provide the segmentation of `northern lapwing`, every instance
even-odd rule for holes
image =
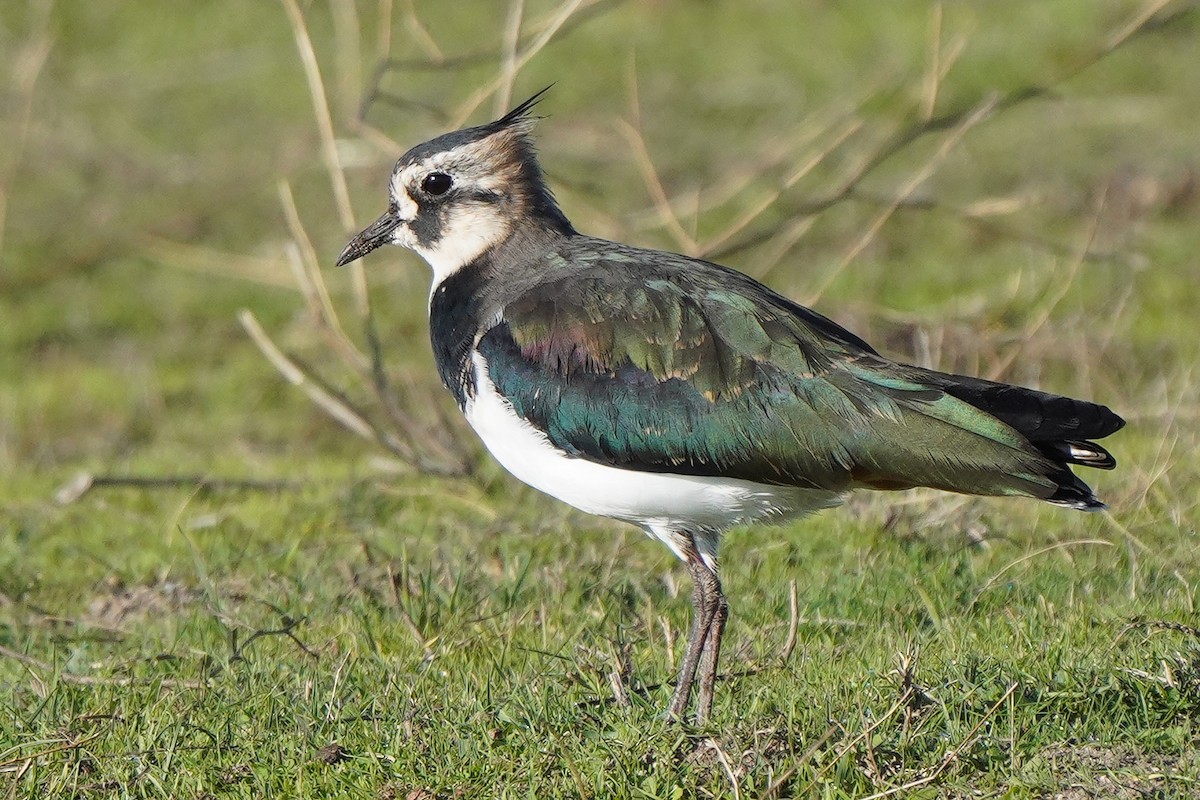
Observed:
[[[1120,430],[1124,421],[1105,406],[995,382],[944,373],[891,361],[854,334],[737,271],[683,255],[634,247],[579,234],[560,209],[541,171],[531,136],[537,94],[494,122],[441,135],[406,152],[391,171],[387,212],[351,239],[336,261],[343,266],[387,243],[413,249],[430,264],[433,276],[429,307],[432,348],[442,380],[493,457],[518,479],[583,511],[632,523],[668,546],[685,564],[693,582],[694,617],[668,715],[683,720],[698,676],[697,723],[710,716],[727,605],[718,574],[718,545],[725,530],[754,522],[780,522],[838,504],[854,489],[896,490],[925,486],[964,494],[1027,496],[1074,509],[1095,510],[1104,506],[1069,465],[1112,469],[1116,460],[1094,441]]]

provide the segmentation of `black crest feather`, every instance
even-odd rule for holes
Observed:
[[[555,84],[550,84],[522,102],[502,117],[494,122],[490,127],[500,129],[512,126],[528,119],[533,119],[529,113],[543,98],[543,97]]]

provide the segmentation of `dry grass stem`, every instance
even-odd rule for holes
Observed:
[[[203,689],[206,684],[202,681],[194,681],[160,677],[150,677],[142,679],[123,677],[101,677],[84,675],[63,671],[49,663],[4,646],[0,644],[0,657],[11,659],[20,663],[30,670],[31,676],[34,670],[52,675],[57,680],[72,684],[90,686],[132,686],[142,684],[152,684],[169,688]],[[41,683],[46,683],[43,679],[37,676],[32,676]]]
[[[791,168],[793,173],[806,168],[792,168],[792,164],[801,158],[797,154],[813,148],[821,150],[829,149],[823,142],[830,137],[830,131],[849,118],[858,118],[857,112],[844,113],[830,114],[823,119],[815,115],[809,118],[793,133],[765,143],[753,166],[748,168],[735,161],[702,189],[689,188],[681,194],[669,198],[669,203],[677,216],[697,218],[706,213],[718,210],[731,201],[740,200],[742,195],[764,181],[771,183],[776,182],[776,176]],[[662,223],[658,209],[653,205],[647,209],[629,215],[638,227],[660,227]],[[710,241],[704,245],[710,252],[718,247]],[[793,179],[784,179],[791,185],[804,176],[800,175]]]
[[[861,130],[864,122],[860,119],[854,119],[844,124],[840,130],[831,134],[826,131],[824,146],[805,160],[775,189],[770,192],[722,231],[699,247],[698,255],[706,255],[718,250],[748,227],[764,213],[776,204],[782,196],[844,144],[854,135]]]
[[[765,279],[779,266],[791,251],[815,224],[817,218],[810,216],[803,216],[794,219],[782,226],[778,232],[765,243],[762,255],[756,259],[757,271],[760,278]]]
[[[949,112],[921,121],[902,130],[873,152],[861,159],[857,167],[850,171],[840,187],[828,195],[801,205],[795,213],[816,215],[856,195],[857,189],[868,176],[917,141],[930,134],[945,130],[962,129],[964,122],[979,114],[979,106]],[[1106,41],[1101,49],[1045,83],[1024,85],[990,100],[991,112],[999,113],[1047,95],[1055,88],[1091,67],[1138,35],[1151,29],[1165,26],[1183,17],[1184,9],[1165,18],[1158,15],[1172,0],[1152,0]],[[719,258],[761,244],[771,234],[760,232],[748,236],[743,242],[732,242],[717,252],[710,252],[708,257]],[[901,192],[888,205],[906,203],[908,198]],[[875,235],[869,230],[860,241],[865,245]],[[832,272],[830,280],[836,277],[845,267],[841,265]],[[827,287],[824,283],[814,294],[818,298]],[[891,210],[880,216],[885,220],[891,215]],[[948,67],[942,66],[943,77]]]
[[[59,487],[53,495],[56,505],[66,505],[76,502],[93,489],[103,487],[150,489],[189,489],[194,492],[202,489],[220,491],[265,491],[272,492],[298,488],[304,484],[292,481],[219,478],[201,474],[138,476],[103,474],[81,472]]]
[[[292,268],[294,278],[306,300],[313,319],[343,360],[357,372],[365,375],[370,365],[368,357],[359,350],[344,330],[321,271],[317,254],[300,218],[290,186],[286,181],[279,181],[280,200],[294,244],[289,250],[289,264]]]
[[[947,47],[943,40],[944,3],[938,2],[932,8],[930,16],[929,55],[928,65],[924,78],[920,112],[921,119],[927,123],[934,117],[941,84],[966,48],[966,37],[958,37]]]
[[[355,3],[342,0],[328,0],[333,24],[335,47],[334,45],[336,79],[334,83],[339,116],[349,116],[357,108],[359,95],[363,88],[361,47],[362,33],[357,10]]]
[[[421,22],[415,8],[415,0],[404,0],[404,13],[403,18],[406,26],[413,35],[417,42],[424,50],[427,58],[434,63],[440,63],[445,61],[445,56],[425,25]],[[390,49],[385,48],[381,49],[382,55],[386,56]]]
[[[941,64],[944,8],[940,1],[933,4],[930,13],[930,22],[928,66],[926,70],[921,103],[921,118],[927,122],[933,117],[936,106],[936,102],[941,81],[944,74]]]
[[[793,578],[789,583],[789,620],[786,639],[780,654],[780,663],[788,662],[796,646],[798,637],[799,617],[798,588],[797,581]]]
[[[1111,541],[1100,539],[1082,539],[1055,543],[1038,549],[1019,558],[1007,564],[995,573],[976,590],[971,601],[967,606],[968,613],[974,606],[980,597],[999,582],[1004,574],[1023,563],[1027,562],[1044,554],[1078,546],[1094,546],[1111,547],[1115,546]]]
[[[728,755],[717,740],[709,737],[705,742],[709,750],[714,753],[715,758],[721,766],[724,773],[729,783],[732,795],[735,800],[740,800],[741,796],[737,777],[731,761]]]
[[[357,135],[368,141],[382,153],[386,154],[390,157],[394,157],[405,150],[405,146],[377,127],[365,121],[360,121],[357,126]]]
[[[930,178],[953,149],[959,144],[966,133],[987,118],[997,106],[998,98],[991,97],[979,105],[956,125],[937,150],[926,162],[898,191],[893,199],[877,216],[815,289],[807,295],[803,302],[810,305],[816,303],[841,274],[875,238],[886,223],[905,200],[922,184]]]
[[[239,321],[263,354],[290,383],[299,388],[318,406],[350,431],[369,441],[385,445],[405,461],[414,462],[416,458],[409,448],[377,428],[361,413],[344,400],[319,383],[279,349],[265,332],[251,311],[244,309],[239,315]]]
[[[502,43],[501,68],[501,84],[495,96],[493,107],[493,117],[500,118],[511,106],[514,84],[518,73],[517,58],[524,8],[524,0],[510,0],[508,13]]]
[[[352,432],[383,447],[410,466],[425,472],[444,475],[465,475],[471,470],[465,453],[446,446],[440,439],[436,430],[431,430],[403,412],[380,368],[375,369],[365,377],[396,429],[389,430],[373,422],[367,414],[352,405],[348,399],[306,370],[295,359],[284,354],[267,335],[251,312],[244,310],[239,315],[240,322],[264,355],[289,382],[298,387],[319,407]],[[445,418],[438,416],[442,430],[448,426]],[[383,361],[378,357],[373,360],[373,366],[378,367]]]
[[[812,742],[795,762],[781,774],[774,777],[764,792],[760,796],[761,800],[774,800],[782,794],[791,778],[798,772],[800,767],[812,759],[819,749],[825,745],[841,728],[835,723],[826,728],[822,735]],[[811,789],[815,782],[811,782],[805,789]]]
[[[349,193],[336,144],[331,114],[319,66],[305,20],[296,0],[281,0],[291,24],[296,45],[305,72],[321,143],[323,157],[333,193],[336,208],[343,228],[348,231],[353,230],[355,223]]]
[[[433,659],[435,654],[432,649],[432,645],[437,638],[427,639],[414,619],[402,599],[399,587],[404,586],[404,594],[408,595],[409,589],[406,577],[396,575],[390,562],[386,566],[387,576],[391,589],[394,608],[397,612],[423,653],[423,660],[427,663]]]
[[[48,1],[29,5],[34,7],[34,21],[31,27],[35,32],[17,49],[8,63],[6,71],[10,77],[11,89],[6,104],[18,109],[15,115],[14,135],[7,139],[3,154],[5,161],[0,169],[0,256],[3,256],[10,184],[21,163],[28,140],[32,124],[37,83],[52,49],[53,40],[51,34],[51,11],[53,3]]]
[[[1107,193],[1107,187],[1099,195],[1083,242],[1072,259],[1068,263],[1065,276],[1057,269],[1053,270],[1053,281],[1054,289],[1036,311],[1016,344],[1009,348],[989,371],[987,377],[995,381],[1004,374],[1021,352],[1025,343],[1033,339],[1036,333],[1041,330],[1048,321],[1057,307],[1073,288],[1081,267],[1091,250],[1096,238],[1104,211]]]
[[[65,737],[62,743],[27,755],[14,758],[7,757],[25,747],[50,744],[57,740],[38,740],[22,743],[12,747],[0,754],[0,772],[14,772],[14,767],[18,767],[18,773],[14,776],[13,791],[10,796],[16,797],[15,790],[22,774],[31,764],[40,759],[53,754],[66,751],[77,750],[104,735],[103,730],[79,739]],[[65,681],[66,675],[60,675]]]
[[[342,168],[324,85],[307,26],[296,0],[281,0],[288,15],[298,52],[304,68],[319,134],[323,159],[333,193],[335,206],[343,229],[348,232],[355,228],[355,221],[344,172]],[[360,316],[365,319],[369,316],[369,302],[365,273],[360,262],[348,266]]]
[[[871,736],[877,730],[899,713],[905,710],[914,695],[914,690],[910,687],[878,718],[865,727],[853,737],[841,745],[833,756],[819,769],[801,791],[792,794],[797,797],[808,796],[825,774],[837,766],[844,756],[852,751],[858,744]],[[783,785],[797,771],[798,767],[810,758],[815,752],[815,744],[796,765],[770,785],[762,797],[777,797]],[[823,739],[831,735],[833,731],[827,731]]]
[[[394,9],[392,0],[378,0],[376,16],[376,39],[374,59],[377,63],[383,63],[391,49],[391,35]],[[407,0],[407,5],[410,11],[412,7],[412,0]]]
[[[631,69],[630,90],[630,103],[632,122],[619,121],[618,129],[631,146],[645,185],[650,194],[662,222],[675,240],[682,253],[694,256],[698,254],[700,248],[695,238],[684,229],[670,202],[652,158],[649,153],[641,127],[640,103],[636,75],[636,66]]]
[[[505,85],[507,72],[510,68],[513,74],[519,73],[555,36],[571,17],[585,5],[585,0],[566,0],[554,11],[549,14],[545,26],[537,36],[517,54],[511,67],[502,67],[497,76],[475,91],[453,114],[451,127],[460,128],[482,103]],[[594,4],[600,0],[589,0],[588,5]]]
[[[1126,25],[1114,32],[1112,36],[1107,40],[1101,52],[1108,53],[1117,49],[1130,39],[1150,28],[1161,11],[1177,0],[1150,0],[1135,14],[1129,20]],[[1185,13],[1182,9],[1179,14]],[[1165,22],[1170,20],[1159,20]],[[1189,4],[1180,4],[1185,6]]]
[[[195,244],[180,242],[152,235],[145,235],[139,239],[140,247],[154,260],[168,266],[208,276],[247,281],[260,285],[279,288],[293,288],[293,284],[284,275],[281,261],[276,259],[230,252]]]
[[[867,796],[862,800],[878,800],[900,794],[905,794],[928,784],[939,778],[960,755],[965,750],[975,741],[982,727],[1012,696],[1020,684],[1014,681],[1008,688],[1004,694],[976,723],[960,743],[949,751],[930,773],[920,778],[890,789]]]
[[[360,262],[349,266],[355,304],[365,338],[366,352],[360,349],[345,331],[324,279],[319,257],[305,229],[288,183],[280,182],[279,195],[293,241],[287,249],[288,264],[316,326],[343,364],[370,388],[394,429],[390,430],[371,421],[367,414],[353,406],[341,392],[335,391],[275,345],[248,311],[240,314],[240,320],[261,351],[291,383],[300,387],[310,399],[351,431],[381,445],[404,462],[419,469],[440,474],[462,474],[468,471],[468,459],[461,451],[447,446],[436,428],[432,430],[403,410],[409,393],[400,398],[386,376],[381,340],[375,327],[364,271]],[[307,27],[296,0],[281,0],[286,10],[307,80],[324,162],[343,229],[352,230],[355,226],[344,171],[339,157],[326,92]],[[336,25],[359,36],[357,16],[344,16]],[[394,150],[391,140],[381,141],[366,130],[367,139],[375,139],[379,146]],[[442,430],[448,424],[439,408],[434,413]],[[391,15],[390,3],[380,6],[380,18]]]

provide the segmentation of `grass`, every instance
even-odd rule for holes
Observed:
[[[1111,442],[1120,469],[1089,477],[1112,509],[1090,516],[1025,502],[914,494],[857,496],[846,508],[782,528],[734,532],[722,551],[733,614],[713,724],[698,730],[661,720],[688,619],[686,579],[671,555],[633,530],[575,513],[514,483],[452,422],[473,466],[469,478],[427,476],[345,430],[278,376],[237,322],[248,308],[271,337],[380,419],[373,393],[333,350],[293,283],[279,182],[285,180],[323,267],[346,239],[288,14],[272,4],[185,8],[6,6],[0,12],[0,98],[0,505],[0,786],[10,797],[538,797],[1195,796],[1200,775],[1200,625],[1197,621],[1197,328],[1194,10],[1188,3],[1081,2],[944,5],[907,1],[826,5],[614,4],[580,13],[519,72],[515,97],[557,80],[537,135],[562,204],[581,229],[641,244],[711,252],[845,323],[892,355],[1103,400],[1131,421]],[[375,217],[393,150],[440,133],[496,73],[509,8],[486,4],[398,3],[382,27],[375,5],[301,8],[323,78],[357,223]],[[370,298],[389,374],[423,425],[451,406],[437,387],[424,331],[425,269],[397,252],[369,265]],[[901,130],[1033,85],[1055,88],[961,130],[932,133],[903,148],[820,214],[805,216]],[[431,40],[443,55],[489,54],[455,69],[389,71],[361,127],[354,116],[382,51],[403,59],[431,58]],[[65,503],[55,493],[78,474],[180,478],[163,486],[99,485]],[[364,349],[349,272],[325,275],[352,340]],[[1074,74],[1144,10],[1168,19]],[[531,1],[521,8],[529,36],[558,6]],[[793,243],[768,237],[806,217]],[[238,484],[248,479],[286,482],[268,491]],[[933,40],[944,77],[929,81]]]

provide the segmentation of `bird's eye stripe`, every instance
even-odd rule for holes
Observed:
[[[502,195],[498,192],[491,190],[483,189],[479,189],[474,191],[469,192],[467,196],[473,200],[485,203],[497,203],[502,199]]]

